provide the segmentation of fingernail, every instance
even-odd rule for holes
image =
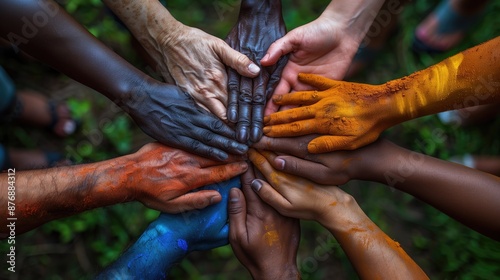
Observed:
[[[263,129],[263,133],[266,134],[270,132],[271,130],[271,128],[269,127],[264,127]]]
[[[255,64],[253,63],[248,66],[248,70],[253,74],[258,74],[260,72],[260,68]]]
[[[282,97],[282,95],[277,95],[273,97],[273,101],[276,102],[277,102],[281,101]]]
[[[280,170],[284,170],[285,166],[285,161],[282,159],[278,159],[280,158],[276,159],[277,168]]]
[[[240,165],[241,168],[245,170],[248,169],[248,164],[245,162],[241,162]]]
[[[263,120],[264,124],[266,124],[270,121],[270,117],[268,116],[264,117]]]
[[[269,54],[267,54],[262,58],[261,62],[263,60],[268,60],[270,56]]]
[[[259,180],[255,179],[251,182],[251,188],[256,192],[260,191],[261,187],[262,187],[262,183]]]
[[[244,128],[242,129],[238,132],[237,140],[242,143],[246,143],[248,139],[248,133],[247,129]]]
[[[230,193],[230,200],[228,200],[232,203],[236,203],[239,202],[239,194],[237,190],[235,189],[237,188],[231,188]]]

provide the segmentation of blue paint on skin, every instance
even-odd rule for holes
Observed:
[[[132,263],[136,260],[143,257],[143,254],[139,254],[137,255],[132,259],[129,261],[127,265],[128,269],[131,269]]]
[[[178,247],[185,251],[187,251],[188,247],[188,244],[186,240],[182,239],[178,239],[177,242]]]

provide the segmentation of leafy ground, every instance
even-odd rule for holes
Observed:
[[[470,230],[431,207],[410,196],[378,184],[354,181],[342,187],[353,194],[367,214],[385,231],[402,245],[432,279],[500,279],[500,244]],[[52,222],[17,238],[17,273],[12,274],[2,269],[0,278],[21,279],[87,279],[118,257],[122,252],[156,216],[157,212],[146,208],[136,202],[86,212],[73,217]],[[132,152],[150,140],[132,122],[127,115],[117,109],[106,99],[95,92],[35,62],[5,56],[0,62],[13,76],[19,86],[37,89],[58,100],[67,100],[82,122],[82,127],[76,136],[65,139],[55,139],[49,134],[35,129],[10,126],[0,132],[1,142],[13,146],[59,150],[78,163],[101,160]],[[458,47],[440,56],[416,56],[409,50],[414,28],[437,2],[428,0],[420,0],[415,3],[410,3],[400,15],[399,32],[391,38],[372,66],[355,80],[372,83],[379,83],[408,74],[433,64],[461,50],[500,35],[500,3],[492,1],[481,23]],[[433,115],[402,124],[386,132],[386,137],[408,148],[443,159],[467,153],[500,155],[500,140],[498,136],[500,121],[467,129],[444,125]],[[339,246],[323,228],[314,222],[303,222],[298,261],[304,279],[357,279],[356,275]],[[239,0],[202,0],[185,2],[178,0],[169,2],[168,7],[177,18],[186,24],[199,27],[210,33],[222,37],[229,31],[237,15]],[[145,66],[135,55],[128,42],[128,36],[102,8],[102,3],[97,0],[66,0],[66,8],[95,35],[138,67]],[[226,246],[207,252],[193,253],[171,272],[171,279],[251,279],[233,255],[230,247]],[[314,19],[330,1],[301,1],[283,0],[284,16],[289,30]],[[0,242],[0,252],[7,252],[7,244]]]

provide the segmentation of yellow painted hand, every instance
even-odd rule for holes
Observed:
[[[312,153],[322,153],[337,150],[352,150],[370,143],[376,140],[381,132],[394,124],[385,120],[385,117],[389,102],[388,87],[331,80],[314,74],[299,74],[299,80],[323,91],[306,91],[277,96],[272,101],[279,105],[299,105],[300,107],[272,114],[264,119],[265,124],[264,133],[271,137],[291,137],[312,134],[322,134],[308,143],[308,150]]]

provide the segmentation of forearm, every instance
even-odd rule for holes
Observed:
[[[381,154],[367,161],[367,165],[362,170],[368,171],[360,179],[376,181],[391,186],[416,197],[429,204],[469,227],[496,240],[500,240],[500,192],[500,178],[480,171],[404,149],[387,141],[381,150]]]
[[[172,231],[166,227],[153,222],[144,232],[134,244],[115,262],[108,267],[100,274],[95,279],[133,279],[137,277],[141,279],[163,279],[167,278],[168,272],[176,263],[180,262],[187,253],[183,239],[176,238]]]
[[[361,279],[428,279],[425,273],[401,247],[399,243],[393,240],[388,236],[362,212],[356,204],[357,209],[349,213],[352,213],[341,222],[328,222],[323,224],[335,237],[345,252]]]
[[[392,81],[382,85],[388,94],[394,93],[392,98],[390,110],[394,113],[399,122],[408,120],[418,117],[449,110],[484,104],[500,102],[500,56],[498,52],[500,45],[500,36],[487,42],[462,52],[430,67],[406,77]]]
[[[7,222],[7,218],[16,218],[16,233],[23,233],[52,220],[65,217],[95,208],[133,200],[124,183],[127,178],[127,174],[123,174],[115,170],[127,168],[120,160],[109,160],[104,162],[66,167],[60,167],[42,170],[15,172],[15,190],[9,189],[7,174],[0,174],[0,204],[1,210],[0,219]],[[0,235],[4,235],[8,229],[3,225]],[[15,206],[14,212],[7,211],[9,206]],[[14,192],[8,196],[8,190]]]
[[[363,39],[384,2],[384,0],[357,0],[353,1],[337,0],[330,1],[330,3],[320,17],[330,19],[340,23],[345,27],[347,34],[351,35],[354,40],[360,43]],[[387,0],[392,1],[394,0]]]
[[[161,50],[162,46],[158,44],[169,42],[163,42],[159,39],[164,38],[169,38],[172,33],[178,31],[182,23],[178,22],[162,4],[157,0],[126,0],[122,1],[114,0],[102,0],[125,24],[139,42],[149,51],[154,51],[161,55]]]
[[[0,35],[8,40],[14,47],[18,47],[29,54],[53,67],[72,78],[100,92],[117,103],[131,97],[126,95],[138,88],[147,76],[135,68],[95,38],[52,0],[37,1],[33,0],[8,0],[0,2],[0,16],[3,22],[0,26]]]

